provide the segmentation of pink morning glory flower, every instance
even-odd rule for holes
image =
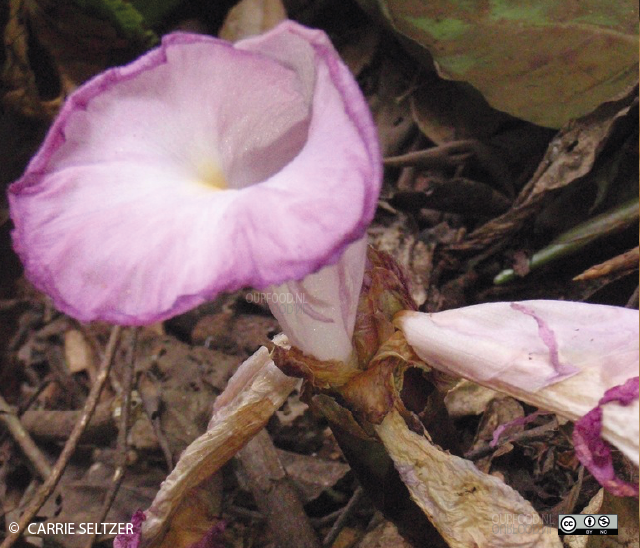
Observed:
[[[606,487],[620,490],[620,483],[614,480],[610,454],[600,437],[614,445],[637,466],[639,459],[639,404],[638,399],[639,321],[638,311],[610,306],[560,301],[526,301],[519,303],[489,303],[429,314],[408,311],[399,313],[394,322],[421,359],[434,368],[453,375],[466,378],[577,422],[574,438],[577,453],[581,460]],[[628,488],[626,493],[633,491],[637,497],[637,486]]]
[[[350,245],[362,238],[375,210],[382,172],[377,133],[364,97],[324,33],[287,21],[264,35],[232,44],[212,37],[180,33],[165,36],[161,45],[127,66],[107,70],[78,89],[68,99],[24,175],[9,188],[14,245],[34,286],[50,295],[59,309],[83,321],[98,319],[123,324],[143,324],[162,320],[190,309],[220,293],[250,286],[263,289],[306,277],[329,264],[339,273],[355,273],[355,303],[324,303],[319,313],[329,323],[344,318],[348,329],[359,290],[358,271],[364,268],[364,253],[349,253],[350,266],[338,262]],[[344,354],[343,342],[333,355]]]

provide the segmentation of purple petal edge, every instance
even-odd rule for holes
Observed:
[[[639,486],[620,479],[615,474],[610,447],[601,437],[603,412],[602,405],[613,402],[626,406],[639,398],[639,376],[630,379],[621,385],[610,388],[600,400],[598,405],[574,424],[573,439],[576,455],[580,461],[606,490],[617,496],[633,497],[638,498],[639,492]]]
[[[139,548],[141,540],[141,533],[142,523],[146,520],[146,516],[142,510],[137,510],[133,515],[131,519],[132,533],[128,534],[120,534],[115,537],[113,544],[113,548]]]
[[[210,528],[200,540],[189,545],[188,548],[225,548],[224,538],[224,534],[226,527],[226,521],[221,520]]]
[[[520,303],[512,303],[511,308],[531,317],[535,320],[538,326],[538,331],[540,338],[549,350],[549,356],[550,362],[553,366],[556,372],[555,376],[547,380],[547,385],[560,381],[576,374],[581,370],[571,364],[564,364],[560,362],[558,346],[555,334],[546,322],[532,309]]]
[[[518,426],[524,426],[536,419],[538,416],[547,414],[546,412],[538,410],[528,415],[514,419],[498,426],[494,431],[492,436],[492,440],[489,445],[493,448],[497,446],[500,437],[506,430],[511,429]]]

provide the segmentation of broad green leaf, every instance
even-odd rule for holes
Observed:
[[[568,121],[591,112],[600,104],[625,92],[638,79],[638,5],[637,1],[569,0],[489,0],[485,2],[466,0],[358,0],[367,9],[376,11],[384,16],[396,31],[428,50],[443,78],[468,82],[478,89],[494,108],[543,126],[558,128]]]
[[[159,40],[153,31],[149,30],[142,14],[130,3],[123,0],[72,0],[76,5],[84,11],[108,22],[125,38],[139,42],[144,43],[149,47],[153,45]]]
[[[152,27],[159,23],[185,1],[183,0],[130,0],[130,2],[141,15],[143,16],[147,26]]]

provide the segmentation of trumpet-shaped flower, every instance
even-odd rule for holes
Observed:
[[[270,308],[292,344],[320,360],[335,360],[347,362],[352,354],[352,340],[359,297],[365,268],[367,243],[365,237],[349,245],[336,265],[330,265],[300,281],[289,282],[270,288]]]
[[[614,485],[609,455],[601,452],[597,465],[606,472],[594,468],[589,446],[596,448],[602,430],[602,437],[616,446],[634,463],[638,464],[638,366],[639,360],[638,311],[609,306],[559,301],[528,301],[520,303],[489,303],[436,313],[400,312],[394,321],[416,353],[431,366],[452,375],[464,377],[575,421],[585,417],[577,426],[576,449],[584,464],[592,470],[595,477]],[[625,398],[615,398],[622,392]]]
[[[58,308],[83,321],[98,319],[124,324],[146,324],[181,313],[223,292],[249,286],[261,289],[302,278],[324,266],[337,263],[343,252],[363,235],[373,215],[381,180],[381,161],[376,132],[368,107],[357,85],[324,34],[287,21],[269,33],[232,44],[206,36],[178,33],[165,36],[161,46],[128,65],[106,71],[72,93],[22,178],[9,188],[14,243],[32,283],[51,296]],[[350,259],[363,264],[347,271],[364,269],[364,250]]]

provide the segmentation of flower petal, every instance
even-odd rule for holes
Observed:
[[[137,510],[133,515],[130,522],[125,529],[130,532],[119,534],[115,537],[113,544],[114,548],[139,548],[141,541],[141,531],[143,522],[147,519],[143,511]]]
[[[313,107],[307,141],[294,160],[265,183],[252,188],[250,193],[243,194],[236,209],[237,215],[244,215],[247,224],[257,226],[258,208],[279,222],[262,219],[262,245],[253,246],[253,257],[263,279],[252,284],[261,288],[288,280],[298,280],[328,264],[335,264],[349,244],[362,237],[375,212],[382,174],[382,166],[377,132],[366,103],[348,69],[340,60],[325,34],[287,21],[278,26],[282,33],[273,32],[239,42],[236,47],[258,52],[291,67],[301,78],[303,93],[310,94]]]
[[[639,435],[637,424],[634,431],[633,421],[629,422],[627,417],[629,413],[620,413],[621,409],[631,405],[634,413],[638,416],[639,378],[635,377],[627,381],[624,385],[611,388],[607,391],[596,407],[575,423],[573,434],[573,440],[577,456],[581,462],[605,488],[617,496],[634,496],[638,499],[638,484],[631,484],[616,477],[610,449],[600,436],[603,419],[603,409],[613,409],[616,416],[624,415],[626,420],[620,421],[617,432],[624,432],[626,436],[621,436],[616,444],[626,453],[637,454],[637,445],[633,445],[633,440],[637,440]],[[603,406],[614,402],[618,404]]]
[[[365,102],[356,84],[323,34],[289,22],[260,37],[233,45],[210,37],[177,33],[164,38],[162,46],[127,66],[108,70],[77,90],[68,100],[24,176],[10,187],[9,199],[14,225],[14,246],[23,260],[28,278],[39,288],[52,296],[57,307],[82,320],[100,319],[125,324],[140,324],[161,320],[194,307],[223,291],[251,285],[260,288],[299,278],[337,261],[344,248],[361,237],[374,212],[381,176],[381,163],[375,130]]]
[[[420,358],[433,367],[452,375],[464,377],[575,421],[595,407],[606,390],[624,383],[630,378],[637,376],[639,357],[638,328],[638,311],[602,305],[557,301],[529,301],[521,303],[489,303],[436,313],[401,312],[394,320]],[[603,437],[620,448],[632,460],[638,464],[638,402],[613,413],[604,412]],[[571,376],[568,368],[573,368],[578,372]]]
[[[347,362],[353,351],[352,340],[355,320],[366,260],[367,244],[366,237],[350,245],[341,257],[337,264],[328,266],[300,281],[287,282],[269,290],[269,307],[291,343],[306,353],[320,360],[336,360]]]

